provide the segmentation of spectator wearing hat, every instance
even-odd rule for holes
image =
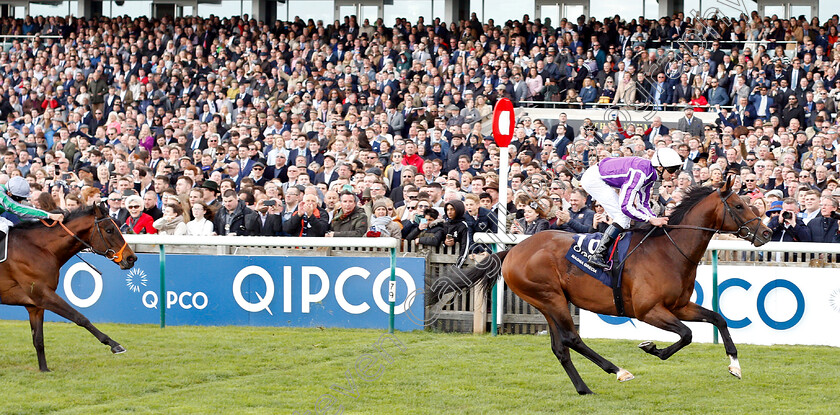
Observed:
[[[200,187],[202,189],[203,195],[202,201],[215,213],[221,205],[218,198],[219,192],[219,184],[212,180],[205,180]]]
[[[389,211],[393,211],[393,202],[383,196],[375,200],[372,207],[372,213],[369,222],[370,228],[364,236],[371,237],[392,237],[401,238],[401,227],[399,223],[395,222]]]
[[[788,198],[781,201],[773,201],[766,213],[771,218],[767,225],[773,232],[771,240],[785,242],[806,242],[810,241],[810,231],[803,221],[797,217],[797,211],[796,203],[792,198]]]
[[[250,176],[247,176],[254,180],[254,186],[263,186],[267,183],[268,179],[265,175],[265,171],[266,167],[264,163],[258,161],[253,165]]]
[[[694,110],[691,106],[684,109],[684,118],[679,119],[677,129],[686,132],[691,136],[696,137],[704,137],[704,124],[702,120],[694,116]]]

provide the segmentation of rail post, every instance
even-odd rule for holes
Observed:
[[[715,313],[719,313],[719,303],[718,280],[718,250],[712,250],[712,308]],[[719,335],[717,327],[713,325],[713,343],[718,345],[718,335]]]
[[[394,334],[395,316],[396,282],[396,276],[395,272],[396,268],[396,252],[397,248],[392,247],[390,250],[390,271],[389,290],[388,294],[390,311],[389,312],[389,333]]]
[[[165,324],[166,294],[165,271],[165,245],[160,243],[159,248],[160,252],[159,256],[160,270],[160,286],[159,299],[158,304],[160,308],[160,328],[165,328]]]

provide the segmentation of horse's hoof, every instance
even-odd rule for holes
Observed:
[[[619,372],[617,374],[617,380],[620,382],[625,382],[631,380],[635,378],[633,374],[626,370],[620,368]]]
[[[113,354],[118,354],[125,353],[126,351],[126,349],[122,346],[118,344],[114,346],[112,346],[111,350]]]
[[[638,347],[648,353],[652,353],[655,350],[656,346],[654,342],[652,341],[646,341],[639,344]]]
[[[739,379],[742,379],[741,367],[731,366],[729,366],[729,371],[731,374]]]

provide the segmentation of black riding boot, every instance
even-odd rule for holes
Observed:
[[[603,256],[608,252],[612,245],[612,244],[624,230],[621,226],[614,223],[607,228],[598,246],[593,254],[589,259],[588,264],[594,267],[601,268],[606,268],[608,265]]]

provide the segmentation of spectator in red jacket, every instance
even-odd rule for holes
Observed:
[[[131,234],[156,234],[158,231],[154,228],[153,223],[154,221],[151,216],[143,212],[143,199],[139,196],[133,195],[125,198],[125,204],[127,207],[129,215],[125,223],[121,228],[121,232]]]

